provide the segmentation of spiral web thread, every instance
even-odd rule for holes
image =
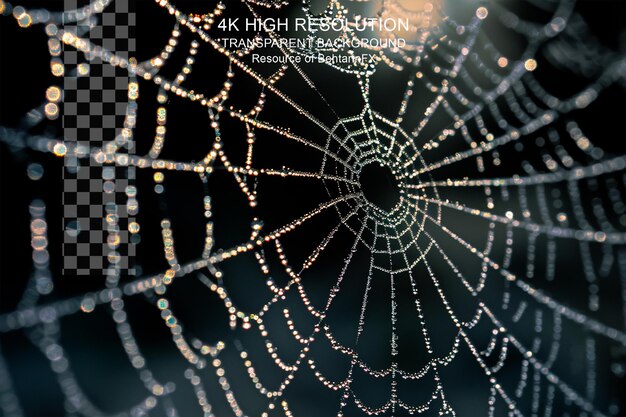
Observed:
[[[353,75],[361,90],[362,112],[354,117],[338,117],[334,126],[328,126],[282,91],[279,83],[287,72],[295,72],[315,91],[315,85],[298,65],[285,65],[267,79],[244,62],[252,50],[229,51],[208,34],[215,21],[229,9],[222,3],[206,15],[186,15],[173,2],[158,0],[165,21],[172,21],[172,35],[161,54],[145,62],[121,58],[75,33],[64,31],[64,22],[86,22],[96,26],[98,15],[113,1],[97,0],[85,8],[63,13],[27,9],[0,1],[0,8],[29,30],[46,29],[54,76],[63,75],[56,58],[60,47],[72,48],[129,71],[129,104],[122,135],[98,149],[2,127],[0,138],[13,149],[26,149],[67,157],[90,158],[99,163],[153,170],[157,193],[162,193],[165,171],[186,171],[208,184],[214,169],[224,168],[234,178],[253,209],[257,204],[256,178],[275,176],[322,182],[331,199],[275,230],[266,230],[259,219],[250,224],[250,239],[232,248],[218,248],[211,216],[211,195],[205,196],[206,239],[200,260],[180,265],[174,245],[175,228],[167,218],[161,222],[164,256],[171,267],[160,274],[123,282],[112,256],[105,289],[51,304],[38,304],[39,298],[54,291],[48,267],[47,223],[43,201],[34,199],[30,209],[34,266],[30,284],[16,311],[0,316],[0,332],[24,332],[49,361],[65,397],[67,414],[93,416],[104,414],[88,399],[72,372],[71,361],[61,345],[59,321],[63,316],[85,314],[108,304],[128,358],[149,393],[143,401],[119,415],[149,415],[160,406],[168,416],[180,415],[170,396],[176,388],[173,383],[156,379],[141,352],[126,316],[124,299],[150,293],[179,352],[190,364],[185,372],[205,416],[215,415],[200,376],[213,367],[234,415],[292,414],[287,392],[299,369],[309,367],[322,385],[339,393],[338,416],[351,404],[369,415],[437,411],[442,415],[468,415],[468,410],[456,410],[439,372],[454,362],[460,350],[468,350],[489,383],[488,415],[553,415],[554,407],[574,415],[609,416],[624,413],[619,404],[605,404],[597,400],[596,387],[600,363],[597,345],[626,348],[626,205],[626,155],[609,155],[589,139],[570,114],[590,106],[606,88],[626,82],[626,58],[602,46],[588,31],[585,21],[574,12],[574,1],[529,1],[552,17],[545,23],[528,22],[497,2],[477,4],[467,22],[455,22],[436,4],[411,13],[393,0],[382,3],[382,16],[410,16],[417,41],[402,49],[372,49],[378,58],[360,65],[334,65],[335,70]],[[259,332],[283,382],[272,388],[265,385],[243,345],[207,344],[185,333],[168,301],[168,288],[174,280],[197,278],[220,297],[229,314],[231,327]],[[207,108],[214,134],[212,150],[197,162],[173,161],[158,158],[167,138],[167,100],[171,95]],[[218,52],[264,89],[252,111],[229,107],[230,90],[238,80],[231,68],[224,76],[223,87],[214,97],[186,89],[185,80],[204,47]],[[366,326],[372,279],[380,274],[387,276],[391,286],[391,366],[376,370],[359,356],[359,339]],[[338,337],[325,320],[341,290],[356,250],[363,246],[371,254],[356,337]],[[396,285],[399,279],[409,281],[428,360],[420,371],[401,370],[394,358],[398,354]],[[219,265],[253,253],[273,295],[258,312],[247,312],[232,302]],[[256,132],[262,129],[319,152],[323,161],[318,172],[255,167]],[[313,305],[306,293],[306,276],[341,228],[355,237],[324,305]],[[584,268],[586,309],[573,308],[556,294],[542,290],[542,283],[558,280],[559,247],[563,241],[572,241]],[[286,298],[299,298],[316,323],[307,333],[293,320],[288,309],[281,310],[292,335],[302,348],[292,363],[281,357],[263,318]],[[133,141],[140,78],[159,86],[158,130],[146,157],[123,152]],[[335,210],[340,220],[300,267],[291,266],[281,240],[321,213]],[[417,269],[435,288],[448,319],[456,329],[456,337],[446,354],[437,354],[430,343],[428,318],[422,311]],[[369,105],[370,77],[382,66],[411,73],[395,119],[388,118]],[[399,202],[388,212],[365,200],[358,181],[361,169],[372,162],[390,167],[402,190]],[[552,370],[571,328],[584,332],[586,379],[581,390]],[[554,97],[535,75],[539,48],[554,67],[595,79],[567,98]],[[247,410],[219,357],[223,349],[237,349],[248,374],[266,404],[265,410]],[[313,135],[300,137],[287,127],[262,120],[268,95],[277,97],[317,127]],[[499,19],[505,27],[528,40],[518,59],[506,57],[481,30],[486,19]],[[235,166],[222,144],[220,118],[231,118],[246,127],[248,147],[244,166]],[[335,382],[319,371],[312,349],[321,339],[350,361],[348,375]],[[351,388],[357,370],[384,381],[391,388],[388,402],[372,407]],[[536,148],[542,162],[522,160],[520,173],[506,177],[489,177],[490,170],[508,163],[505,149],[513,149],[524,159],[524,143],[540,133]],[[596,318],[602,306],[599,288],[605,280],[617,281],[620,311],[612,326]],[[0,359],[0,408],[5,416],[24,416],[5,363]],[[160,75],[184,30],[194,35],[185,65],[173,81]],[[395,389],[401,381],[431,379],[435,388],[427,403],[413,404]],[[473,319],[462,320],[440,282],[453,279],[464,287],[465,301],[474,306]],[[477,247],[473,238],[445,223],[453,216],[466,216],[485,227],[487,240]],[[58,92],[51,91],[44,104],[29,114],[31,126],[57,115]],[[417,87],[429,89],[435,98],[417,118],[407,110]],[[436,177],[443,169],[471,160],[482,177]],[[284,287],[275,283],[265,253],[276,252],[290,280]],[[435,114],[446,113],[452,122],[427,141],[421,135]],[[498,371],[514,359],[518,364],[517,385],[504,387]],[[481,272],[467,274],[447,245],[462,249],[462,257],[478,260]],[[529,318],[536,334],[531,345],[509,328]],[[504,282],[498,307],[482,296],[491,279]],[[286,7],[286,2],[243,1],[253,17],[259,10]],[[481,206],[455,201],[457,189],[468,189],[485,200]],[[488,326],[491,336],[487,344],[474,340],[473,328]],[[513,270],[514,251],[521,245],[526,266]],[[281,48],[281,54],[306,56],[317,51]],[[332,15],[349,6],[333,0],[325,10]],[[477,82],[468,65],[484,73],[488,86]],[[585,189],[605,196],[584,203]],[[431,266],[443,262],[447,269],[444,277]],[[613,364],[614,378],[623,378],[623,369]],[[115,217],[111,215],[109,233],[116,234]],[[496,247],[504,248],[504,257],[492,255]],[[545,265],[537,262],[540,251],[545,251]],[[39,175],[31,165],[29,174],[35,181]],[[540,346],[548,330],[549,346]],[[265,30],[264,34],[275,39],[281,35]],[[127,189],[129,202],[138,190]],[[311,15],[308,3],[304,2],[303,13]],[[89,76],[78,67],[78,76]]]

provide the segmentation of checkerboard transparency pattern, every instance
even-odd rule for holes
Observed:
[[[108,165],[103,165],[90,158],[78,159],[74,157],[65,157],[63,202],[64,208],[64,243],[63,248],[64,274],[81,275],[106,275],[109,268],[114,267],[124,274],[135,274],[132,261],[135,251],[127,225],[133,220],[129,215],[127,204],[135,173],[132,167]],[[63,113],[64,136],[68,142],[76,142],[91,149],[99,149],[120,140],[126,116],[129,111],[128,87],[130,78],[126,70],[114,67],[87,53],[79,52],[69,46],[62,52],[65,69]],[[67,23],[63,28],[85,38],[124,59],[128,59],[135,50],[134,28],[136,19],[132,1],[119,0],[111,2],[97,20]],[[85,5],[79,0],[65,0],[65,10],[72,10]],[[118,152],[133,152],[132,141],[119,148]]]

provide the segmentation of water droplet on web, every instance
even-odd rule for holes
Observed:
[[[81,231],[80,224],[77,220],[71,220],[66,223],[65,231],[68,235],[72,237],[76,237],[79,235]]]

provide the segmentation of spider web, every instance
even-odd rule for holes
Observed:
[[[335,1],[298,5],[283,1],[246,1],[200,6],[208,12],[186,13],[187,3],[163,0],[151,4],[160,30],[170,24],[171,32],[153,57],[125,59],[64,28],[79,21],[92,29],[113,1],[99,0],[77,11],[61,13],[0,3],[0,8],[27,31],[45,30],[51,56],[59,45],[81,51],[86,59],[128,70],[130,83],[124,133],[102,147],[90,149],[36,132],[36,127],[56,117],[50,96],[25,128],[0,127],[0,137],[17,159],[26,159],[29,179],[42,182],[41,153],[84,158],[150,173],[128,197],[154,192],[153,206],[140,204],[139,219],[146,249],[140,277],[123,276],[112,258],[108,275],[98,288],[54,298],[64,278],[55,278],[47,205],[39,195],[29,205],[33,271],[15,308],[0,315],[2,341],[21,333],[39,350],[57,380],[67,415],[237,415],[425,415],[600,416],[623,415],[626,332],[626,165],[619,119],[605,116],[613,106],[623,116],[626,56],[603,44],[574,1],[444,3]],[[252,65],[250,56],[263,50],[224,48],[215,26],[222,17],[279,15],[287,11],[301,17],[357,15],[410,18],[410,34],[391,33],[389,38],[408,37],[402,48],[362,47],[374,58],[360,63]],[[116,343],[136,373],[86,388],[86,379],[61,334],[98,326],[85,324],[101,310],[114,322]],[[37,394],[21,392],[15,381],[27,370],[22,364],[16,369],[0,356],[0,408],[5,416],[25,416]],[[314,46],[322,34],[308,33],[312,48],[272,47],[275,56],[317,57],[320,53],[349,56],[360,52],[343,47]],[[360,173],[372,167],[389,175],[399,194],[376,201]],[[177,358],[159,360],[144,335],[153,333],[166,337]],[[121,411],[112,394],[132,388],[132,379],[141,381],[141,398]],[[141,127],[143,105],[158,126],[151,142]],[[243,39],[281,39],[280,32],[267,30],[241,35]],[[359,40],[369,36],[348,28],[340,37]],[[134,143],[149,146],[143,155],[125,152]],[[617,137],[595,140],[588,131]],[[65,325],[68,317],[80,317],[82,324]],[[137,297],[150,309],[130,307]],[[201,111],[185,118],[181,113],[193,108]],[[188,148],[203,151],[183,157]],[[184,221],[198,213],[200,222]],[[145,324],[157,318],[158,328]]]

